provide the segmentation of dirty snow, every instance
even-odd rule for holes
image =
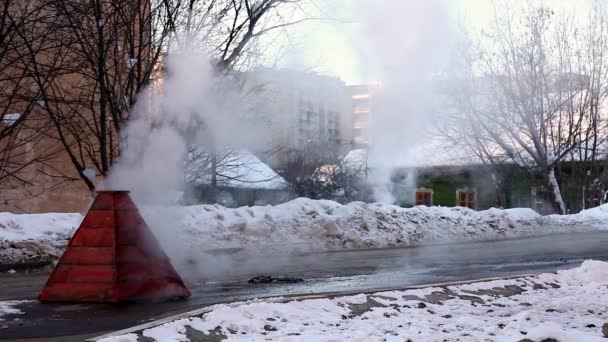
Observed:
[[[399,247],[453,241],[499,239],[552,233],[586,231],[608,229],[608,205],[587,210],[575,215],[561,215],[541,216],[532,210],[523,208],[502,210],[496,209],[477,211],[460,207],[424,207],[404,208],[376,203],[355,202],[344,205],[331,201],[300,198],[275,206],[265,206],[243,207],[231,209],[216,205],[202,205],[164,208],[148,207],[140,208],[143,215],[162,243],[169,244],[180,240],[180,249],[197,251],[222,248],[247,247],[302,246],[307,250],[330,250],[364,248]],[[8,263],[36,258],[57,258],[82,219],[80,214],[49,214],[19,215],[0,212],[0,263]]]
[[[3,212],[0,212],[0,264],[6,264],[36,260],[46,260],[58,258],[62,253],[69,240],[82,220],[82,215],[78,214],[53,213],[41,214],[25,214],[21,215]]]
[[[2,317],[6,315],[10,315],[23,314],[23,312],[19,309],[14,307],[27,302],[29,301],[24,300],[18,301],[20,300],[16,300],[14,301],[0,301],[0,322],[4,320]]]
[[[355,202],[344,205],[331,201],[300,198],[275,206],[261,206],[227,209],[218,205],[205,205],[169,208],[145,208],[141,211],[149,222],[161,223],[170,218],[172,236],[188,236],[187,243],[195,250],[240,247],[251,247],[280,245],[305,246],[311,249],[324,250],[367,248],[398,247],[452,241],[499,239],[541,234],[608,229],[608,216],[582,214],[567,216],[541,216],[530,209],[519,209],[475,211],[467,208],[425,207],[404,208],[376,203]],[[162,229],[153,225],[153,229],[161,234]]]
[[[424,341],[519,341],[525,339],[539,341],[551,338],[561,342],[605,342],[601,327],[608,322],[606,307],[608,300],[608,262],[585,261],[580,267],[551,274],[462,285],[365,294],[344,297],[297,300],[272,299],[217,305],[204,315],[185,318],[138,332],[137,337],[142,335],[157,341],[186,341],[203,336],[216,337],[212,340],[241,341]],[[103,342],[123,341],[122,336],[105,338]],[[136,340],[134,334],[130,334],[124,341]]]

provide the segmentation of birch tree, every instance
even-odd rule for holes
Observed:
[[[606,95],[605,58],[606,20],[598,1],[593,8],[588,26],[580,27],[571,15],[558,15],[548,7],[529,5],[520,15],[506,2],[501,6],[494,2],[495,14],[490,28],[483,31],[480,38],[469,41],[459,54],[460,62],[465,71],[459,75],[460,82],[453,83],[449,92],[456,110],[447,117],[443,136],[464,147],[476,159],[491,165],[510,162],[529,170],[531,174],[539,176],[551,194],[550,203],[558,213],[567,213],[560,185],[559,171],[564,162],[572,160],[575,153],[591,153],[584,158],[597,155],[600,114]]]

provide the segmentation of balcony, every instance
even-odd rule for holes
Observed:
[[[369,114],[370,111],[369,108],[364,108],[366,107],[360,108],[362,107],[357,107],[353,109],[353,114],[364,115]]]
[[[352,95],[352,99],[355,100],[369,99],[370,98],[370,94],[354,94],[356,95]]]

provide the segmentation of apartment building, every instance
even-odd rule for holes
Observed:
[[[267,133],[268,145],[277,151],[267,161],[273,168],[280,169],[286,166],[290,159],[300,152],[312,152],[317,149],[335,149],[341,151],[349,147],[351,139],[350,133],[344,130],[350,124],[348,112],[350,111],[350,98],[344,82],[338,78],[307,72],[285,69],[259,68],[247,74],[247,87],[254,90],[253,98],[250,102],[250,108],[258,119],[267,123]]]

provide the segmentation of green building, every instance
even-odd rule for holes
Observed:
[[[544,184],[542,178],[532,174],[526,170],[514,165],[507,164],[498,166],[477,165],[424,167],[412,169],[402,169],[396,172],[393,178],[395,182],[408,177],[415,177],[416,191],[412,198],[402,199],[402,205],[414,205],[461,206],[479,210],[487,209],[492,207],[505,208],[525,207],[533,209],[542,214],[549,214],[555,212],[551,204],[552,194]],[[572,165],[564,164],[556,171],[564,201],[569,212],[574,213],[586,208],[597,206],[604,203],[608,200],[608,188],[605,181],[607,177],[605,167],[595,170],[592,175],[587,171],[584,176],[595,181],[587,182],[582,175],[577,174],[575,170],[580,170],[580,164]]]

